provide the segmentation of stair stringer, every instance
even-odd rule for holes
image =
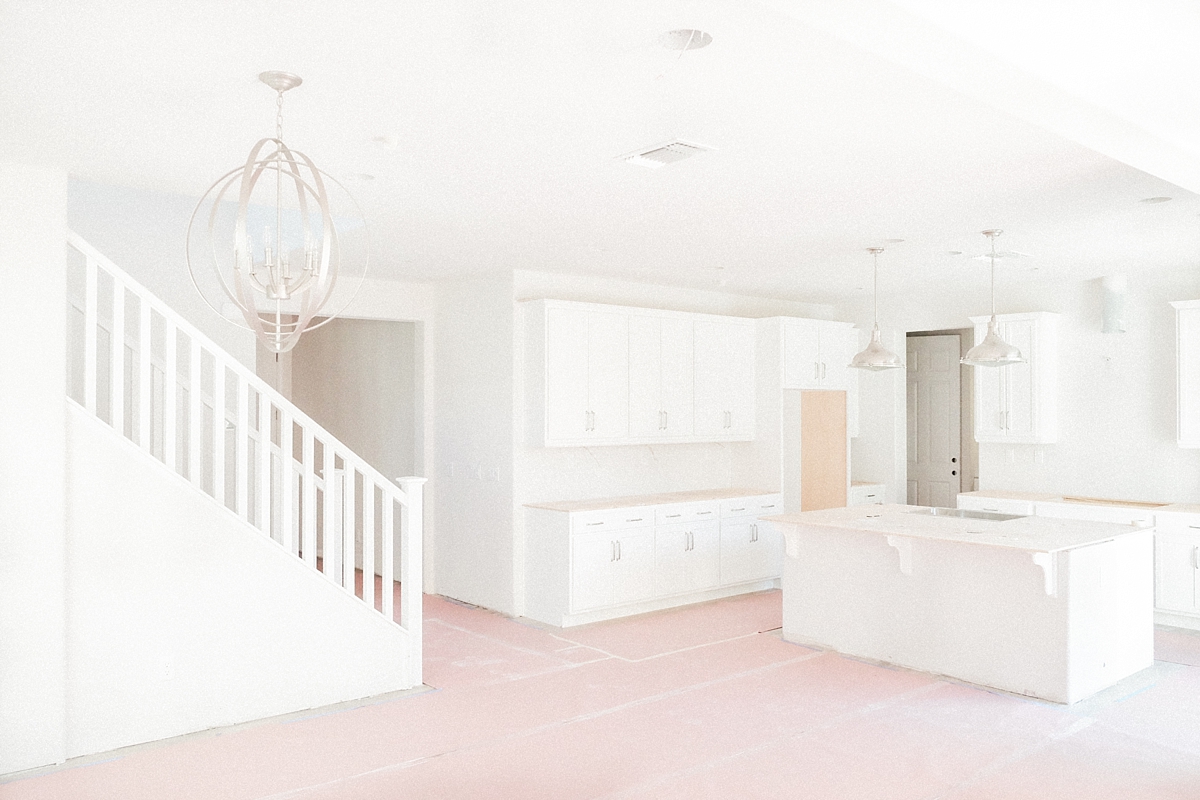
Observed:
[[[72,757],[413,687],[409,633],[362,603],[74,403],[67,400],[67,757]]]

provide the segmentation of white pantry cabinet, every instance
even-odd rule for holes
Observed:
[[[687,317],[666,317],[633,311],[629,317],[629,399],[630,433],[634,439],[684,440],[693,434],[693,320]]]
[[[754,373],[755,343],[754,321],[749,319],[553,300],[525,301],[527,425],[529,438],[534,446],[579,446],[753,440],[756,389]]]
[[[707,492],[689,492],[638,498],[541,504],[525,507],[525,616],[550,624],[564,627],[776,587],[782,564],[782,540],[770,526],[757,523],[757,515],[777,514],[783,504],[779,495],[732,489]]]
[[[975,439],[979,442],[1021,443],[1025,444],[1052,443],[1057,440],[1057,347],[1058,314],[1046,312],[997,315],[998,332],[1005,341],[1019,349],[1027,361],[1000,367],[973,367]],[[971,317],[975,327],[975,344],[981,342],[987,332],[988,317]]]
[[[1177,401],[1177,443],[1180,448],[1200,448],[1200,300],[1171,302],[1176,311],[1176,379]]]
[[[694,322],[694,392],[695,434],[707,441],[729,439],[751,439],[754,433],[755,395],[754,355],[755,347],[755,329],[753,320],[734,318],[705,317]]]

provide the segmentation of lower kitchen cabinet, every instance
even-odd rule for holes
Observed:
[[[653,529],[581,533],[571,536],[571,611],[576,612],[648,599],[655,594],[655,539]]]
[[[687,523],[656,527],[654,534],[654,550],[656,595],[667,596],[713,588],[719,585],[720,549],[719,522],[713,521],[695,524]]]
[[[603,501],[551,504],[525,507],[525,617],[564,627],[777,587],[782,565],[782,540],[770,526],[756,522],[758,516],[779,513],[783,506],[779,494],[743,494],[730,490],[720,491],[656,496],[644,505],[603,506]],[[689,495],[703,495],[703,499],[691,501]]]
[[[1200,514],[1166,512],[1156,515],[1155,548],[1155,604],[1157,609],[1168,614],[1186,615],[1183,620],[1163,620],[1172,623],[1192,623],[1187,627],[1200,628]]]

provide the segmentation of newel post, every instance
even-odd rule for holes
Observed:
[[[405,494],[402,508],[400,552],[401,568],[401,626],[407,630],[412,637],[410,675],[414,686],[423,683],[422,665],[423,661],[423,611],[422,606],[423,572],[423,487],[427,480],[423,477],[400,477],[395,480]]]

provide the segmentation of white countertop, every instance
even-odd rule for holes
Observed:
[[[900,505],[878,505],[841,508],[764,517],[765,521],[778,525],[786,537],[794,526],[809,526],[901,536],[920,539],[961,542],[1033,552],[1049,553],[1097,544],[1143,529],[1130,525],[1079,521],[1032,516],[1001,521],[908,513],[924,507]]]
[[[1069,504],[1108,506],[1183,513],[1200,513],[1200,505],[1185,503],[1172,503],[1088,497],[1046,493],[1040,493],[994,490],[981,490],[959,493],[963,495],[990,498],[1028,501],[1033,502],[1057,502]]]
[[[711,489],[631,496],[526,504],[526,507],[565,512],[598,511],[604,510],[689,502],[714,501],[743,497],[763,496],[778,493],[760,489],[744,487],[740,488]]]

